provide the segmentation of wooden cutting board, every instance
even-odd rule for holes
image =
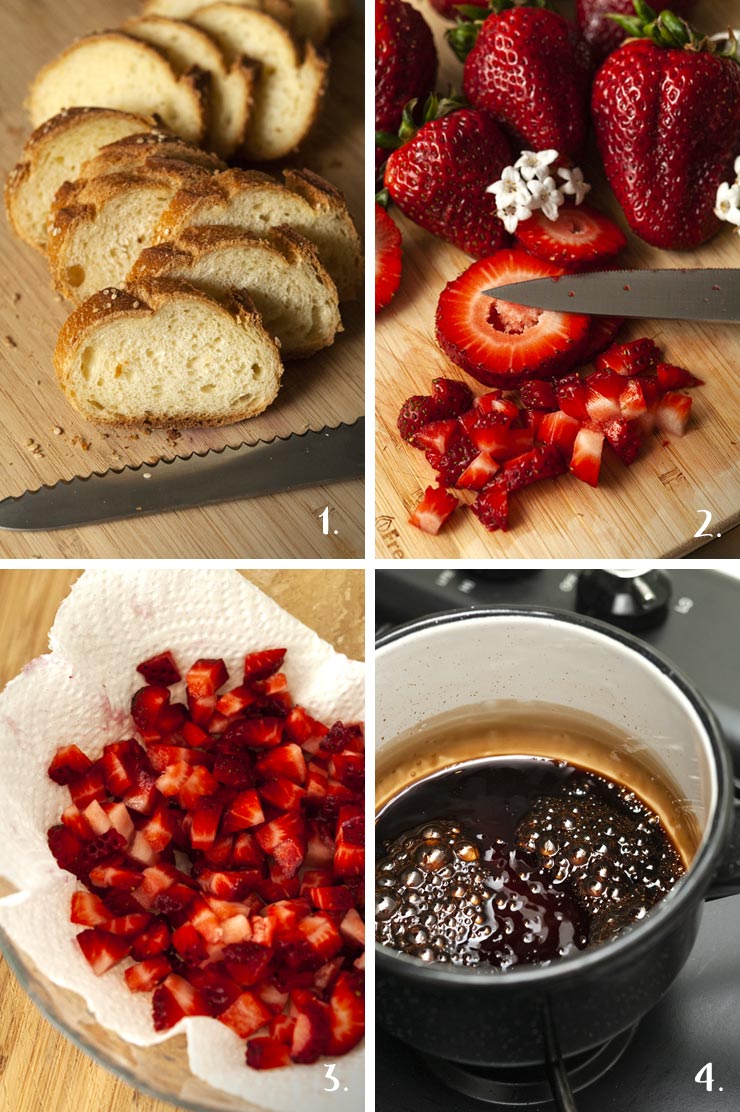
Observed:
[[[136,1091],[87,1056],[45,1019],[14,977],[4,959],[0,955],[0,1112],[167,1112],[175,1107]],[[361,570],[307,570],[247,571],[246,577],[336,648],[356,660],[364,658],[364,576]],[[0,637],[5,648],[0,666],[0,691],[31,659],[48,650],[48,633],[59,605],[80,573],[76,570],[5,570],[0,570]]]
[[[363,411],[364,354],[362,301],[342,306],[344,329],[332,347],[306,361],[288,363],[277,403],[257,418],[221,429],[130,431],[103,430],[88,423],[68,405],[56,384],[51,360],[57,334],[70,308],[51,290],[44,256],[13,237],[5,218],[0,218],[0,498],[111,467],[159,460],[355,420]],[[201,509],[40,534],[0,532],[0,557],[300,557],[353,558],[363,555],[363,483],[354,481]],[[4,0],[0,7],[0,42],[7,45],[0,70],[0,168],[4,175],[16,163],[30,126],[22,104],[29,84],[39,68],[83,33],[118,25],[140,9],[134,0],[69,0],[61,5],[50,0]],[[330,86],[322,119],[292,164],[312,168],[342,188],[358,226],[363,215],[363,16],[358,8],[351,22],[332,36]],[[330,505],[330,531],[324,537],[319,514]]]
[[[439,350],[434,339],[434,315],[439,294],[471,261],[465,254],[416,227],[393,207],[392,214],[403,234],[403,282],[392,304],[378,316],[376,329],[377,431],[376,512],[377,555],[386,558],[653,558],[685,555],[706,543],[695,533],[727,534],[740,520],[740,326],[647,321],[626,324],[623,337],[652,336],[665,351],[666,360],[685,366],[707,382],[694,392],[691,424],[685,438],[673,440],[659,434],[649,437],[641,457],[628,470],[606,449],[600,485],[594,490],[568,475],[527,489],[512,498],[511,529],[489,534],[471,513],[458,511],[437,537],[428,536],[406,522],[424,488],[436,480],[423,454],[399,440],[395,420],[405,397],[428,393],[434,376],[465,377]],[[672,253],[651,248],[631,234],[623,265],[648,268],[740,266],[740,239],[728,226],[713,241],[696,252]],[[439,90],[461,86],[461,67],[442,37],[448,26],[424,0],[411,0],[434,28],[440,59]],[[710,33],[740,22],[739,0],[701,0],[694,22]],[[626,223],[592,153],[585,167],[594,187],[589,199],[612,215],[626,231]],[[702,509],[712,512],[711,525],[704,529]],[[476,394],[486,389],[470,379]],[[567,14],[573,5],[561,5]]]

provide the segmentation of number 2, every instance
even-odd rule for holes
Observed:
[[[325,1064],[325,1079],[331,1082],[331,1086],[325,1086],[324,1091],[333,1092],[338,1090],[340,1086],[338,1078],[334,1075],[335,1063]]]
[[[709,1062],[699,1070],[694,1080],[698,1083],[706,1086],[707,1092],[711,1093],[713,1090],[713,1067],[711,1062]]]
[[[695,511],[706,516],[700,527],[694,535],[694,538],[698,539],[703,538],[711,538],[715,535],[708,532],[704,532],[711,524],[712,515],[710,511],[704,509]]]

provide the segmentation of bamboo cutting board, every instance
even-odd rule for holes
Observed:
[[[342,305],[344,328],[332,347],[308,360],[287,364],[278,402],[261,416],[224,429],[106,430],[89,424],[71,408],[57,387],[51,360],[57,333],[70,308],[51,290],[44,257],[12,235],[5,217],[0,220],[0,498],[78,475],[179,456],[353,420],[363,412],[364,356],[362,301]],[[41,534],[0,532],[0,557],[198,557],[202,558],[281,557],[356,558],[363,554],[363,483],[357,480],[230,504]],[[141,8],[134,0],[70,0],[62,5],[48,0],[4,0],[0,7],[0,40],[6,47],[0,72],[0,168],[4,175],[16,162],[30,127],[23,103],[29,83],[40,68],[77,37],[97,29],[117,26]],[[357,225],[363,214],[362,13],[357,9],[351,22],[331,38],[332,65],[324,115],[292,164],[311,167],[343,190]],[[324,536],[319,516],[326,505],[330,507],[328,535]]]
[[[406,396],[430,393],[432,379],[440,375],[468,380],[477,394],[486,388],[469,379],[442,354],[434,341],[434,317],[439,294],[471,261],[465,254],[416,227],[393,207],[392,214],[403,234],[403,274],[400,289],[389,307],[378,316],[376,325],[377,429],[376,509],[377,555],[384,558],[653,558],[685,555],[706,543],[694,533],[727,534],[740,520],[740,326],[677,322],[633,321],[620,333],[626,338],[651,335],[665,351],[666,360],[686,367],[707,383],[693,392],[692,419],[684,439],[671,439],[656,433],[647,440],[641,456],[628,470],[606,448],[598,490],[568,476],[538,484],[513,496],[510,531],[488,533],[470,512],[457,510],[438,537],[429,536],[406,523],[410,512],[435,477],[423,454],[401,441],[396,430],[397,413]],[[671,253],[651,248],[631,234],[622,265],[647,268],[740,266],[740,238],[727,226],[716,239],[696,252]],[[439,90],[461,86],[461,67],[442,37],[447,24],[425,1],[411,0],[434,28],[440,60]],[[710,33],[740,22],[740,0],[701,0],[693,22]],[[585,169],[594,188],[588,199],[609,212],[626,231],[626,224],[592,153]],[[704,529],[702,509],[712,512],[711,525]]]
[[[88,1057],[42,1016],[15,978],[0,955],[0,1112],[171,1112],[175,1107],[136,1091]],[[305,570],[249,571],[245,576],[336,648],[354,659],[364,659],[364,576],[361,570]],[[48,649],[47,635],[59,605],[80,573],[76,570],[5,570],[0,570],[0,638],[5,649],[0,667],[0,689],[32,659]]]

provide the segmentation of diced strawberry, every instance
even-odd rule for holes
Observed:
[[[260,797],[255,789],[247,789],[237,796],[228,810],[223,821],[223,829],[224,833],[239,831],[264,823],[265,817],[261,806]]]
[[[88,806],[93,800],[103,801],[107,796],[102,759],[91,764],[87,771],[69,782],[68,786],[72,800],[81,812]]]
[[[187,696],[188,707],[190,712],[191,719],[194,724],[204,729],[208,729],[214,714],[217,701],[217,695],[194,696],[189,690]]]
[[[610,370],[600,370],[592,373],[586,379],[586,409],[590,419],[598,423],[621,417],[620,397],[624,384],[624,379],[618,374]]]
[[[288,683],[286,674],[282,672],[278,672],[265,679],[251,681],[250,685],[252,690],[259,695],[268,696],[273,696],[286,693],[288,692]]]
[[[265,947],[272,947],[275,935],[275,925],[274,921],[266,916],[256,914],[251,917],[250,921],[252,929],[252,937],[254,942]],[[286,897],[280,896],[281,899]]]
[[[689,420],[692,401],[690,396],[671,391],[667,391],[659,402],[656,413],[656,423],[659,429],[676,437],[683,437]]]
[[[156,787],[154,771],[148,766],[139,766],[136,772],[134,785],[123,795],[123,801],[127,807],[142,814],[152,814],[161,798]]]
[[[334,754],[347,749],[358,752],[364,751],[364,732],[361,723],[351,723],[335,722],[326,733],[321,742],[321,750],[323,754],[329,753]]]
[[[409,519],[409,523],[427,533],[436,535],[448,519],[459,505],[457,498],[442,488],[429,486],[427,487],[421,500],[415,508]]]
[[[223,959],[227,970],[237,983],[244,987],[251,987],[263,979],[273,957],[274,949],[270,946],[264,946],[254,941],[248,941],[225,946]]]
[[[178,760],[171,764],[167,765],[157,778],[155,782],[157,790],[165,797],[171,797],[177,795],[189,778],[194,767],[187,761]]]
[[[222,931],[220,921],[204,898],[197,894],[189,904],[187,910],[187,919],[207,942],[213,944],[221,941]]]
[[[345,1054],[359,1042],[364,1033],[364,998],[362,977],[358,974],[342,972],[336,981],[329,1002],[331,1030],[327,1053],[338,1055]]]
[[[143,755],[140,747],[134,739],[128,739],[109,744],[104,747],[102,759],[105,779],[108,790],[111,794],[119,797],[135,785],[137,769],[141,766]]]
[[[273,858],[288,877],[294,876],[306,856],[306,833],[305,822],[299,814],[292,812],[280,816],[258,828],[255,832],[260,847]]]
[[[279,779],[289,780],[293,783],[301,785],[305,783],[307,775],[307,768],[305,759],[300,746],[292,742],[287,742],[271,750],[257,761],[254,772],[262,780]]]
[[[192,769],[191,774],[179,791],[178,796],[180,806],[187,811],[193,811],[205,797],[215,794],[219,788],[219,783],[204,766],[198,766]]]
[[[276,717],[256,717],[236,721],[229,726],[224,735],[224,743],[229,746],[244,747],[273,748],[281,743],[284,724],[284,719]]]
[[[199,874],[198,883],[202,890],[211,894],[221,900],[240,901],[254,890],[255,885],[261,876],[261,872],[256,869],[237,871],[218,871],[204,870]]]
[[[208,958],[208,952],[202,937],[190,922],[185,922],[172,933],[172,944],[188,964],[198,964]]]
[[[634,420],[643,415],[648,410],[648,403],[643,383],[640,379],[631,377],[627,379],[624,387],[619,397],[619,404],[622,417],[628,421]]]
[[[228,974],[221,962],[210,965],[203,969],[189,971],[189,977],[192,984],[196,987],[208,1004],[211,1015],[218,1016],[234,1003],[242,993],[242,989]]]
[[[218,689],[228,681],[228,673],[223,659],[203,658],[196,661],[187,672],[186,679],[187,691],[197,699],[214,695]]]
[[[205,803],[197,807],[193,813],[190,834],[191,845],[195,851],[207,851],[212,846],[217,834],[222,811],[222,807],[214,803]]]
[[[77,859],[77,866],[82,873],[87,873],[100,862],[112,854],[122,851],[126,848],[125,839],[112,827],[103,834],[97,836],[91,841],[83,845]]]
[[[328,1045],[330,1033],[330,1020],[328,1007],[315,999],[307,1001],[297,1013],[292,1037],[290,1055],[293,1062],[305,1064],[311,1064],[324,1054]]]
[[[58,825],[50,828],[47,834],[47,839],[50,850],[60,868],[76,874],[78,857],[83,849],[84,844],[81,838],[63,825]]]
[[[233,689],[220,696],[216,705],[216,711],[228,718],[238,714],[257,701],[258,695],[248,687],[244,685]]]
[[[346,787],[355,793],[362,793],[364,785],[364,752],[360,753],[346,751],[334,754],[332,761],[334,776]]]
[[[547,410],[555,410],[558,404],[554,386],[551,381],[532,379],[522,383],[519,387],[519,394],[522,405],[527,408]]]
[[[259,794],[264,801],[284,811],[297,811],[301,810],[303,800],[306,795],[306,789],[287,780],[271,780],[260,787]]]
[[[234,840],[233,859],[233,864],[238,867],[251,866],[260,867],[266,858],[254,835],[245,831],[238,834]]]
[[[48,775],[57,784],[66,785],[86,772],[92,766],[92,761],[81,751],[77,745],[72,744],[58,748],[48,768]]]
[[[156,655],[139,664],[136,669],[143,677],[148,684],[159,686],[170,686],[180,681],[181,675],[171,651],[167,651]]]
[[[337,877],[360,876],[364,874],[365,852],[363,847],[347,844],[338,844],[334,860],[334,869]]]
[[[504,486],[496,486],[495,482],[482,490],[471,507],[472,511],[489,531],[501,529],[505,532],[508,528],[508,494]]]
[[[150,992],[172,972],[172,968],[166,957],[161,955],[142,960],[125,970],[124,975],[127,986],[131,992]]]
[[[635,421],[628,421],[622,418],[617,418],[610,421],[603,423],[601,427],[609,443],[622,462],[629,466],[638,455],[641,445],[639,430]]]
[[[472,392],[466,384],[460,381],[442,377],[437,377],[432,382],[432,397],[438,408],[441,417],[457,417],[468,409],[473,403],[473,397]]]
[[[493,478],[498,471],[500,466],[487,451],[480,451],[458,478],[455,485],[461,489],[467,489],[480,490]]]
[[[475,458],[478,451],[469,439],[461,435],[444,454],[427,453],[427,457],[434,456],[430,461],[437,472],[437,479],[440,486],[448,487],[456,485],[461,474],[465,471]]]
[[[245,753],[240,754],[218,753],[214,762],[213,775],[216,780],[223,784],[242,789],[252,786],[253,780],[251,765],[249,756]]]
[[[140,934],[145,929],[152,923],[152,916],[146,913],[140,912],[132,912],[128,914],[111,919],[105,929],[113,935],[128,937]]]
[[[141,912],[141,908],[133,893],[120,889],[114,889],[112,888],[105,891],[102,901],[109,913],[111,918],[111,922],[118,917],[123,917]]]
[[[289,1047],[276,1039],[264,1036],[251,1038],[246,1045],[246,1064],[252,1068],[261,1070],[282,1067],[290,1064],[291,1059]]]
[[[566,464],[562,454],[557,448],[548,444],[536,446],[519,457],[506,461],[495,481],[495,485],[505,487],[509,494],[546,478],[554,478],[566,471]]]
[[[119,832],[127,843],[134,837],[134,826],[129,811],[123,803],[119,802],[101,804],[102,808],[106,813],[111,826]]]
[[[322,910],[335,911],[344,911],[354,906],[354,897],[348,889],[340,886],[333,887],[320,887],[308,889],[308,893],[315,907]]]
[[[136,833],[131,843],[128,848],[128,855],[135,861],[145,866],[149,866],[155,863],[158,855],[147,840],[143,832],[139,829]]]
[[[135,692],[131,702],[131,715],[136,726],[145,737],[154,734],[158,734],[157,721],[162,709],[169,705],[170,693],[168,687],[153,685],[148,685]]]
[[[170,974],[154,991],[152,1002],[154,1029],[158,1031],[170,1029],[181,1019],[187,1016],[204,1015],[210,1014],[207,1003],[201,994],[187,980],[175,974]]]
[[[294,706],[284,721],[285,735],[288,741],[296,742],[301,746],[310,739],[316,737],[323,737],[327,732],[327,727],[310,716],[305,709],[299,706]]]
[[[573,373],[566,376],[558,381],[555,387],[558,404],[561,410],[568,415],[578,420],[585,420],[588,415],[586,406],[587,396],[587,388],[585,383],[578,374]]]
[[[336,847],[332,833],[327,824],[309,820],[308,829],[309,833],[305,863],[309,869],[333,867],[333,860]]]
[[[347,911],[342,920],[339,927],[341,936],[346,944],[353,948],[357,948],[364,949],[365,943],[365,924],[357,910],[353,907]]]
[[[200,765],[205,763],[205,755],[194,749],[181,746],[157,743],[150,743],[147,748],[147,755],[154,771],[160,773],[164,772],[169,766],[182,762],[192,766]]]
[[[597,370],[610,370],[624,376],[629,376],[641,373],[660,361],[661,353],[654,341],[646,337],[623,344],[616,344],[609,348],[596,359],[595,364]]]
[[[75,891],[72,896],[70,918],[72,922],[83,926],[92,927],[104,926],[110,922],[112,916],[99,897],[88,891]]]
[[[574,443],[570,466],[570,470],[576,477],[592,486],[597,486],[599,476],[604,439],[604,433],[597,429],[584,426],[579,430]]]
[[[161,919],[155,921],[132,941],[132,956],[139,961],[163,953],[170,947],[170,932],[165,922]]]
[[[537,432],[537,438],[544,443],[557,447],[566,458],[570,456],[576,436],[580,427],[579,421],[560,410],[543,414]]]
[[[273,1016],[268,1025],[269,1037],[273,1038],[287,1046],[290,1046],[295,1025],[296,1017],[281,1014]]]
[[[130,953],[130,943],[124,938],[112,935],[95,928],[81,931],[76,937],[77,942],[96,976],[102,975],[121,961]]]
[[[187,720],[188,712],[187,707],[183,704],[174,704],[170,706],[164,706],[157,717],[156,726],[157,731],[164,737],[175,733],[181,729]]]
[[[683,388],[697,387],[704,384],[703,380],[696,377],[687,370],[670,364],[658,363],[655,369],[658,387],[662,393]]]
[[[533,435],[531,430],[519,428],[510,428],[500,425],[477,427],[471,430],[470,436],[472,441],[479,450],[488,452],[490,456],[497,460],[504,460],[516,457],[531,449],[533,445]]]
[[[303,918],[297,925],[297,930],[306,940],[313,951],[324,960],[333,957],[342,948],[342,941],[338,929],[330,916],[323,912]]]
[[[448,419],[431,422],[417,431],[414,440],[414,446],[426,450],[432,450],[440,455],[444,454],[461,434],[459,423],[454,419]]]
[[[234,837],[230,835],[222,835],[216,837],[211,845],[204,853],[205,859],[211,867],[227,868],[233,864]]]
[[[80,812],[73,802],[61,813],[61,820],[65,827],[66,827],[80,838],[86,841],[94,838],[94,833],[83,813]]]
[[[243,914],[232,915],[223,921],[222,926],[222,941],[224,946],[251,940],[252,932],[250,922],[247,916]],[[228,906],[234,906],[229,903]]]
[[[285,659],[287,651],[285,648],[280,648],[251,653],[245,657],[243,678],[245,684],[266,679],[271,676],[281,668]]]
[[[125,891],[132,891],[141,885],[142,874],[132,869],[110,864],[102,864],[90,870],[90,881],[98,888],[113,888]]]

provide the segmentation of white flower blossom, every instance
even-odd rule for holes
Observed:
[[[531,207],[537,209],[541,209],[545,216],[552,221],[557,220],[559,207],[563,205],[565,199],[554,178],[548,177],[544,181],[532,180],[528,183],[528,188],[532,196]]]
[[[719,219],[740,227],[740,181],[732,185],[724,181],[718,188],[715,209],[715,213]]]
[[[563,194],[574,196],[576,205],[580,205],[589,191],[591,190],[591,185],[585,182],[582,170],[578,166],[571,169],[559,167],[557,173],[563,179],[563,183],[560,187]]]
[[[516,199],[512,199],[504,204],[499,203],[497,206],[497,214],[509,234],[514,234],[519,223],[528,220],[532,215],[532,209],[527,205],[525,205]]]
[[[529,151],[523,151],[514,166],[520,173],[522,178],[527,182],[534,178],[541,181],[550,176],[550,167],[558,157],[558,152],[551,149],[539,152]]]
[[[524,204],[528,203],[529,195],[527,188],[518,171],[512,166],[508,166],[503,171],[500,179],[487,187],[486,191],[495,194],[498,204],[503,207],[514,200]]]
[[[740,156],[737,157],[734,163],[734,171],[736,175],[736,179],[740,182]]]

